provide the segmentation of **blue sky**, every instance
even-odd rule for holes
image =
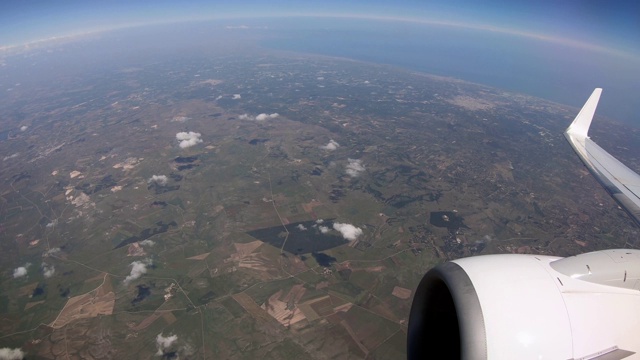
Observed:
[[[432,1],[420,0],[391,1],[387,0],[317,1],[180,1],[157,0],[153,1],[89,1],[5,0],[0,3],[0,46],[16,45],[45,38],[141,23],[180,20],[215,18],[276,16],[290,14],[361,15],[443,21],[460,25],[489,26],[509,29],[529,34],[537,34],[550,38],[564,38],[640,55],[640,2],[628,1],[611,2],[588,0],[542,0],[530,1],[514,0],[510,1],[500,0],[477,1],[467,0]]]

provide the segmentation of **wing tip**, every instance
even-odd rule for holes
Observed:
[[[601,88],[595,88],[591,95],[578,114],[574,120],[565,132],[568,135],[572,135],[587,138],[589,129],[603,89]]]

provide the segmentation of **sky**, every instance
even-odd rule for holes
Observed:
[[[392,1],[388,0],[314,1],[186,1],[124,1],[120,0],[94,1],[62,0],[58,1],[38,0],[2,0],[0,4],[0,46],[17,45],[51,37],[123,26],[154,22],[241,17],[256,17],[290,15],[346,15],[399,18],[428,21],[448,22],[452,24],[490,28],[502,28],[525,34],[535,34],[549,38],[562,38],[640,55],[640,2],[635,1],[545,0],[489,0],[485,1],[465,0],[441,0],[437,1],[419,0]]]
[[[67,0],[2,0],[0,4],[0,51],[43,40],[148,24],[212,20],[237,21],[238,25],[255,25],[266,19],[290,19],[290,22],[275,20],[269,24],[271,31],[289,42],[270,42],[276,48],[345,57],[399,66],[436,75],[448,76],[533,95],[579,108],[594,86],[606,88],[598,111],[619,120],[640,126],[640,104],[637,100],[640,91],[640,1],[550,0],[436,0],[348,0],[296,1],[286,0],[258,1],[197,1]],[[343,33],[321,33],[316,30],[333,26]]]

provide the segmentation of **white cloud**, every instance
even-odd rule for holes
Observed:
[[[274,119],[280,116],[279,115],[278,113],[266,114],[267,113],[262,113],[254,117],[250,116],[247,114],[243,114],[238,116],[238,119],[243,120],[249,120],[264,121],[270,119]]]
[[[24,358],[26,354],[19,348],[12,349],[7,347],[0,349],[0,360],[20,360]]]
[[[13,277],[15,278],[19,278],[27,275],[27,270],[31,264],[30,263],[26,263],[25,265],[14,269],[13,273]]]
[[[268,114],[264,113],[258,114],[255,118],[256,121],[262,121],[276,118],[280,115],[277,113]]]
[[[56,226],[58,222],[58,220],[56,219],[51,222],[46,224],[46,228],[51,228]]]
[[[241,94],[233,94],[232,99],[234,100],[241,99]]]
[[[191,132],[180,132],[176,134],[176,138],[179,142],[179,146],[182,148],[187,148],[203,142],[201,139],[201,134],[199,133],[193,132],[189,131]]]
[[[150,178],[149,178],[147,182],[150,184],[155,182],[157,184],[161,186],[165,186],[166,185],[168,181],[168,177],[165,175],[154,175]]]
[[[316,222],[317,224],[321,224],[325,221],[322,219],[317,219]]]
[[[257,29],[269,29],[269,27],[267,26],[259,26],[235,25],[228,25],[224,27],[226,28],[224,29],[231,30],[238,30]]]
[[[187,121],[191,119],[190,118],[185,116],[174,116],[172,120],[170,120],[174,122],[178,122],[182,123]]]
[[[346,174],[352,177],[357,177],[361,172],[365,171],[365,167],[360,160],[348,158],[348,163],[346,167]]]
[[[155,242],[151,240],[147,239],[142,241],[139,244],[143,246],[154,246],[155,244]]]
[[[3,161],[7,161],[7,160],[15,158],[19,156],[19,153],[14,153],[14,154],[7,156],[3,158]]]
[[[130,274],[124,279],[124,283],[126,284],[141,277],[141,276],[147,272],[147,266],[152,264],[150,259],[146,259],[139,261],[135,261],[130,264],[132,267]]]
[[[42,266],[43,275],[44,273],[45,278],[49,278],[53,276],[55,273],[55,269],[53,265],[45,264],[47,263],[42,263],[41,268]]]
[[[306,231],[307,229],[303,224],[299,224],[298,226],[297,224],[297,228],[302,231]]]
[[[177,335],[172,335],[165,337],[161,333],[157,335],[156,339],[156,343],[158,350],[159,351],[155,354],[161,357],[164,353],[164,351],[171,347],[177,340],[178,339]]]
[[[331,139],[328,144],[319,147],[322,148],[320,149],[331,151],[335,150],[340,146],[337,142],[332,139]]]
[[[328,233],[330,229],[328,227],[324,226],[320,226],[317,228],[321,231],[320,232],[324,234]]]
[[[20,127],[20,131],[24,132],[25,131],[28,129],[28,126],[24,125]]]
[[[353,225],[344,223],[334,223],[333,228],[341,233],[343,237],[347,240],[353,241],[354,240],[359,236],[363,234],[363,230]]]
[[[43,257],[47,257],[49,256],[58,254],[61,250],[60,248],[56,247],[57,248],[52,248],[48,250],[43,253]]]

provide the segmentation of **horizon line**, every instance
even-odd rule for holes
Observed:
[[[20,48],[27,50],[34,46],[58,40],[71,39],[78,37],[131,28],[177,23],[235,20],[246,19],[246,20],[276,18],[294,18],[298,17],[319,18],[353,19],[398,22],[459,28],[498,33],[514,36],[523,37],[545,42],[558,44],[575,48],[599,52],[624,57],[640,59],[640,55],[632,52],[574,39],[519,29],[499,26],[488,23],[478,23],[447,20],[438,20],[427,18],[373,15],[369,14],[345,14],[323,13],[313,14],[312,13],[286,13],[262,15],[246,15],[200,16],[179,17],[171,19],[143,21],[125,23],[109,27],[104,27],[96,29],[86,29],[64,34],[28,41],[18,44],[0,45],[0,53]]]

